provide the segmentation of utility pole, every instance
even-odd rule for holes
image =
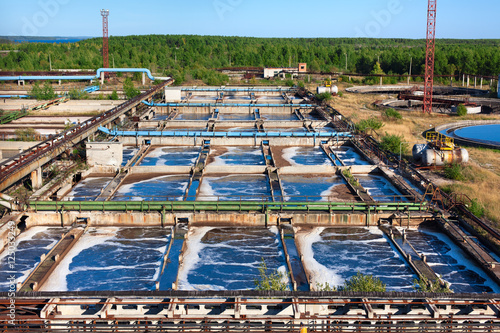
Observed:
[[[424,100],[423,107],[423,113],[432,113],[433,86],[434,72],[435,50],[436,17],[437,9],[436,11],[437,0],[428,0],[428,8],[427,31],[426,61],[425,66]]]
[[[346,62],[345,60],[346,64],[346,68],[345,66],[346,73],[347,71],[347,53],[345,53]]]
[[[50,52],[49,54],[49,63],[50,71],[52,71],[51,58]]]
[[[103,67],[105,68],[109,68],[109,60],[108,51],[109,53],[108,44],[108,22],[109,10],[104,10],[104,9],[100,11],[102,16],[103,22]]]
[[[412,58],[411,56],[410,61],[409,74],[408,76],[407,85],[411,84],[410,83],[412,72]]]

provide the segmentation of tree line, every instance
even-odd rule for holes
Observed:
[[[109,61],[111,67],[143,67],[151,69],[155,73],[173,76],[180,83],[190,78],[202,79],[211,85],[228,78],[213,69],[224,67],[296,67],[300,61],[307,63],[309,71],[318,72],[379,73],[404,75],[409,73],[411,61],[412,74],[420,75],[424,74],[425,56],[425,40],[399,39],[331,38],[259,38],[185,35],[142,35],[142,36],[109,37]],[[41,43],[0,44],[0,50],[20,50],[0,57],[0,67],[4,70],[29,71],[56,69],[96,69],[102,67],[102,38],[93,38],[74,43],[53,44]],[[459,75],[463,73],[483,75],[498,75],[500,71],[500,56],[499,52],[500,40],[463,40],[441,39],[436,41],[435,75]]]

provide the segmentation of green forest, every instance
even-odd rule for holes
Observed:
[[[412,61],[412,74],[423,74],[425,59],[425,40],[395,39],[317,38],[258,38],[182,35],[145,35],[141,36],[109,37],[109,61],[111,67],[143,67],[151,69],[153,73],[173,76],[179,84],[190,78],[201,79],[208,83],[218,84],[220,80],[224,81],[227,77],[213,70],[223,67],[270,67],[297,66],[299,62],[307,62],[309,71],[326,73],[337,72],[368,74],[407,74]],[[49,55],[53,69],[96,69],[102,67],[102,38],[93,38],[74,43],[52,44],[42,43],[0,44],[2,50],[18,50],[0,58],[0,68],[7,70],[25,71],[50,70]],[[484,75],[498,75],[500,71],[500,40],[457,40],[441,39],[436,41],[435,75],[460,75],[464,73]]]

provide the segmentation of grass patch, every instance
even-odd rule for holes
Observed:
[[[463,166],[459,164],[455,163],[453,163],[453,164],[445,166],[444,171],[444,176],[449,179],[454,180],[460,181],[464,181],[467,179],[466,178],[463,171]]]
[[[468,208],[471,213],[480,218],[484,217],[485,213],[485,207],[476,199],[472,199],[471,202],[470,206]]]
[[[350,170],[351,169],[346,169],[342,171],[343,174],[351,185],[354,186],[360,186],[359,182],[352,174]]]
[[[386,120],[391,121],[395,121],[402,120],[402,116],[399,112],[392,108],[389,108],[384,111],[383,116]]]

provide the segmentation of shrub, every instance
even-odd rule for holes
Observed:
[[[39,135],[40,134],[34,130],[36,129],[30,128],[20,128],[15,130],[15,134],[17,138],[18,141],[35,141]]]
[[[363,274],[358,271],[357,274],[346,280],[343,286],[338,289],[342,291],[363,292],[386,292],[386,285],[381,280],[377,278],[372,275],[367,275]]]
[[[133,81],[128,78],[127,78],[124,83],[123,88],[125,94],[127,98],[127,99],[131,99],[139,95],[140,95],[140,90],[134,87]]]
[[[463,168],[460,164],[454,163],[453,164],[447,165],[444,168],[444,174],[446,178],[459,181],[464,181],[466,178],[463,173]]]
[[[320,102],[327,101],[331,100],[332,99],[332,95],[330,93],[326,92],[323,93],[315,95],[316,99],[320,101]]]
[[[408,152],[409,148],[408,143],[404,142],[404,138],[401,134],[401,136],[395,135],[390,135],[386,133],[381,139],[380,148],[387,151],[397,154],[401,153],[405,154]]]
[[[276,270],[270,273],[264,260],[262,257],[261,263],[258,268],[259,272],[259,278],[254,280],[255,288],[257,290],[266,290],[283,291],[288,290],[288,285],[285,278],[285,274]]]
[[[114,91],[110,94],[109,99],[112,100],[118,100],[119,98],[118,94],[116,90],[112,90]]]
[[[375,117],[370,117],[370,118],[359,121],[356,125],[356,129],[361,132],[369,134],[371,131],[375,131],[381,129],[384,125],[382,121]]]
[[[69,90],[69,94],[68,92],[70,98],[76,100],[88,99],[88,93],[82,90],[80,90],[76,88]]]
[[[31,91],[30,90],[30,95],[38,100],[50,100],[55,98],[56,96],[51,84],[47,81],[46,81],[43,86],[44,87],[40,87],[39,83],[37,81],[34,85]]]
[[[327,282],[323,283],[316,283],[315,291],[337,291],[337,288],[334,286],[332,286]]]
[[[387,120],[392,121],[402,120],[402,116],[399,112],[392,108],[389,108],[384,111],[384,116]]]
[[[458,104],[457,111],[457,115],[461,117],[467,115],[467,107],[466,109],[465,105],[461,104],[459,106]]]
[[[293,87],[295,84],[293,80],[291,79],[289,79],[285,81],[285,85],[289,87]]]

